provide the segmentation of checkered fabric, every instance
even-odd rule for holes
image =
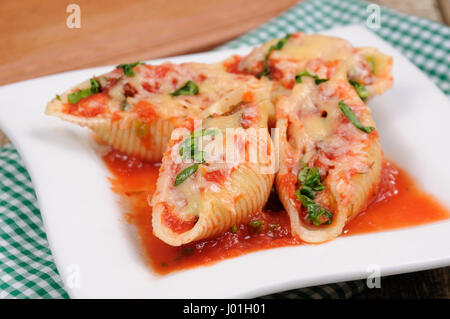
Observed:
[[[18,153],[13,146],[9,144],[0,149],[0,298],[64,298],[68,297],[63,287],[48,244],[36,198],[30,178]]]
[[[49,248],[35,194],[33,190],[30,178],[18,153],[11,144],[0,148],[0,298],[68,298],[55,265]],[[430,76],[433,80],[446,94],[450,96],[450,28],[429,20],[402,14],[381,6],[381,28],[373,31],[397,48],[414,63]],[[300,30],[308,33],[321,31],[335,26],[359,23],[365,23],[369,14],[367,10],[369,3],[355,0],[311,0],[300,3],[278,17],[245,35],[219,48],[236,48],[243,45],[257,45],[267,40]],[[293,290],[263,297],[264,298],[348,298],[364,289],[365,281],[346,282]]]

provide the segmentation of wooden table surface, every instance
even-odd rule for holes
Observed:
[[[0,85],[58,72],[102,65],[117,64],[127,61],[144,60],[154,58],[208,50],[249,31],[294,5],[297,0],[185,0],[179,1],[159,0],[143,1],[98,0],[94,1],[82,0],[73,1],[28,0],[24,1],[0,1],[0,38],[2,42],[0,49]],[[381,289],[368,289],[355,298],[450,298],[450,267],[382,278]],[[450,25],[450,0],[376,0],[375,2],[402,12],[428,18]],[[81,29],[69,29],[66,25],[67,15],[66,8],[69,3],[77,3],[81,9]],[[0,132],[0,147],[9,140]]]

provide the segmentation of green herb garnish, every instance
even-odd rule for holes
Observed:
[[[138,61],[133,63],[127,64],[120,64],[115,67],[118,68],[122,68],[124,72],[124,74],[128,76],[133,77],[135,76],[135,74],[133,70],[133,68],[139,64],[141,64],[142,63]]]
[[[122,111],[126,111],[129,110],[130,106],[127,100],[125,100],[125,101],[121,108]]]
[[[370,126],[368,127],[364,126],[359,120],[355,114],[352,110],[343,100],[339,101],[339,107],[340,109],[353,125],[360,130],[364,132],[369,133],[376,128]]]
[[[180,184],[190,176],[196,172],[200,164],[204,164],[206,160],[205,159],[206,153],[203,151],[199,151],[197,147],[199,143],[198,139],[203,136],[214,135],[220,131],[217,129],[202,129],[204,130],[192,132],[189,137],[188,137],[181,143],[179,152],[182,159],[192,159],[198,163],[196,163],[186,168],[177,175],[174,185],[177,186]]]
[[[199,143],[199,138],[203,136],[215,135],[219,133],[219,129],[202,129],[204,130],[192,132],[189,137],[188,137],[181,143],[180,148],[180,156],[184,159],[194,159],[198,158],[199,152],[197,148],[197,147]]]
[[[147,137],[148,133],[148,125],[144,123],[142,123],[139,119],[136,123],[135,129],[136,135],[137,135],[141,138],[145,139]]]
[[[90,80],[91,87],[86,89],[80,90],[72,93],[68,95],[68,99],[69,103],[74,104],[78,102],[82,99],[87,97],[93,94],[100,92],[100,85],[96,79],[92,78]]]
[[[57,94],[56,97],[57,100],[61,101],[61,99],[60,95]]]
[[[351,80],[349,80],[349,82],[355,89],[360,98],[364,101],[368,98],[370,94],[366,87],[363,85],[355,81]]]
[[[298,174],[298,180],[299,182],[302,186],[303,187],[307,188],[307,193],[309,190],[315,192],[324,190],[324,187],[322,183],[321,183],[319,171],[318,167],[315,167],[311,168],[307,166],[304,163],[303,167]]]
[[[169,94],[173,96],[188,95],[194,95],[198,94],[199,90],[199,88],[196,83],[192,82],[194,81],[189,80],[181,87],[175,91]]]
[[[271,73],[270,72],[268,69],[267,63],[270,55],[272,51],[279,50],[281,50],[287,42],[291,36],[291,34],[286,34],[286,36],[278,41],[276,44],[271,46],[265,56],[263,62],[263,71],[256,76],[259,78],[263,76],[267,76]]]
[[[91,78],[90,81],[91,85],[91,89],[92,93],[96,93],[100,92],[100,85],[98,81],[93,78]]]
[[[328,225],[332,223],[333,214],[322,207],[316,203],[310,198],[306,196],[301,194],[299,189],[296,193],[298,198],[301,202],[303,206],[307,209],[307,219],[315,225],[318,226],[323,224]]]
[[[310,187],[303,185],[299,190],[299,191],[301,194],[306,196],[312,199],[315,199],[315,192]]]
[[[310,73],[306,70],[305,70],[298,73],[295,78],[296,79],[296,83],[302,83],[302,76],[306,76],[311,77],[315,80],[315,84],[318,85],[324,82],[328,81],[328,79],[321,79],[316,75],[314,75]]]
[[[321,183],[319,171],[318,167],[311,168],[303,164],[303,167],[298,174],[298,180],[301,186],[296,192],[297,197],[301,202],[303,206],[307,209],[308,216],[308,220],[317,226],[323,224],[330,224],[332,219],[332,213],[324,209],[319,205],[312,200],[316,197],[316,192],[321,191],[325,189],[324,185]]]
[[[200,164],[198,163],[196,163],[184,169],[177,175],[175,180],[174,185],[177,186],[184,182],[186,179],[192,175],[197,171]]]
[[[232,225],[230,229],[233,234],[236,234],[238,230],[237,226],[236,225]]]
[[[249,222],[248,225],[249,226],[252,228],[255,233],[259,233],[263,231],[264,231],[265,227],[264,221],[260,220],[253,220]]]

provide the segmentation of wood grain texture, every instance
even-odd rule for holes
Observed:
[[[7,137],[4,133],[0,131],[0,147],[1,147],[6,144],[9,143],[9,139]]]
[[[0,51],[0,84],[9,83],[29,78],[63,71],[108,64],[116,64],[130,61],[141,60],[205,50],[238,36],[254,28],[292,6],[297,0],[261,0],[257,1],[245,0],[188,0],[178,1],[156,0],[149,1],[139,0],[127,2],[116,0],[77,1],[81,9],[81,29],[69,29],[66,25],[67,16],[66,6],[73,1],[54,1],[28,0],[26,1],[1,1],[0,10],[5,17],[14,17],[14,19],[0,19],[0,34],[3,44]]]
[[[450,25],[450,0],[437,0],[438,4],[438,7],[442,17],[443,22],[448,25]]]
[[[208,50],[227,41],[251,30],[295,4],[297,0],[184,0],[180,1],[156,0],[149,1],[139,0],[131,1],[107,0],[79,0],[75,1],[45,0],[5,1],[0,1],[0,37],[2,41],[0,48],[0,85],[58,72],[94,66],[119,63]],[[362,299],[383,298],[450,298],[450,267],[382,278],[382,289],[367,290],[356,298]],[[375,0],[376,3],[407,13],[450,24],[450,0]],[[66,25],[66,6],[72,2],[80,5],[82,22],[81,29],[69,29]],[[0,147],[9,141],[0,130]]]

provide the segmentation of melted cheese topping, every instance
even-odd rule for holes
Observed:
[[[281,130],[280,169],[277,179],[277,187],[281,200],[290,214],[292,230],[302,239],[309,242],[319,242],[331,239],[339,235],[347,220],[358,213],[364,208],[378,184],[382,157],[378,133],[374,129],[370,134],[360,130],[354,126],[339,108],[339,101],[345,102],[364,126],[375,126],[371,117],[369,108],[363,103],[350,84],[339,77],[332,77],[329,81],[317,85],[312,78],[305,78],[301,84],[296,84],[289,95],[280,97],[277,107],[277,127]],[[318,167],[325,190],[317,192],[314,202],[333,213],[333,221],[331,225],[314,226],[308,219],[306,210],[297,198],[295,191],[299,186],[296,177],[303,166],[302,162],[311,167]]]
[[[164,155],[156,190],[152,203],[154,213],[153,222],[156,236],[173,246],[212,235],[222,231],[241,221],[249,214],[262,207],[268,198],[272,184],[275,171],[268,173],[263,172],[264,168],[274,162],[270,136],[267,129],[268,111],[270,104],[270,92],[261,81],[258,86],[254,85],[239,88],[222,99],[220,104],[211,107],[207,117],[202,122],[202,127],[187,130],[176,129]],[[191,160],[182,159],[180,148],[190,136],[192,132],[198,133],[202,130],[215,129],[216,135],[204,135],[199,138],[197,150],[205,152],[205,162],[198,164]],[[172,223],[164,223],[164,216],[171,214],[180,223],[191,222],[191,228],[183,228],[183,232],[177,232]],[[180,173],[196,164],[197,170],[177,185],[174,184]]]
[[[242,134],[232,135],[234,146],[232,150],[237,156],[236,161],[232,161],[227,153],[227,143],[229,145],[227,129],[241,127],[241,120],[246,109],[242,108],[229,115],[211,117],[205,120],[203,125],[204,129],[217,129],[221,132],[213,136],[202,136],[199,141],[199,146],[206,154],[206,165],[200,165],[198,170],[184,182],[177,186],[173,185],[177,175],[186,168],[193,165],[193,161],[183,161],[180,155],[180,146],[189,135],[184,134],[184,138],[172,146],[165,157],[178,164],[171,166],[170,177],[167,184],[163,189],[164,193],[164,197],[168,203],[175,203],[172,212],[182,220],[191,220],[199,216],[199,212],[203,210],[199,207],[210,201],[211,193],[215,193],[222,192],[219,198],[223,205],[229,207],[234,205],[234,200],[237,195],[231,192],[223,192],[221,191],[229,186],[233,171],[238,168],[241,163],[242,155],[245,160],[245,147],[242,147],[247,140],[251,140],[244,130],[238,132]],[[181,134],[176,130],[175,134]]]
[[[285,87],[291,89],[295,84],[295,75],[302,71],[306,71],[323,79],[338,77],[355,81],[366,86],[371,96],[381,93],[392,86],[392,76],[391,72],[392,58],[385,55],[373,48],[354,48],[346,41],[340,38],[317,35],[306,35],[300,32],[292,35],[281,50],[273,50],[268,57],[267,63],[272,79],[278,81]],[[240,72],[258,75],[263,69],[263,62],[270,48],[280,40],[274,39],[255,49],[246,57],[240,61],[238,68]],[[275,94],[275,102],[280,94]]]
[[[101,87],[101,92],[93,95],[101,94],[107,98],[103,103],[103,109],[94,115],[96,117],[107,118],[131,116],[135,113],[146,122],[150,122],[154,119],[175,120],[177,124],[186,117],[198,115],[206,117],[220,111],[216,109],[230,100],[240,100],[246,89],[253,83],[259,82],[252,77],[238,74],[233,74],[226,72],[221,64],[186,63],[177,65],[169,63],[160,65],[138,65],[133,68],[134,76],[124,76],[122,69],[117,69],[107,74],[96,77]],[[77,116],[83,116],[84,112],[79,112],[79,108],[96,108],[95,99],[91,97],[85,98],[74,104],[68,103],[68,95],[76,91],[90,88],[90,82],[86,81],[61,96],[61,103],[67,105],[66,112]],[[195,82],[199,89],[198,95],[186,95],[172,96],[171,93],[184,86],[189,81]],[[212,106],[213,110],[207,111]],[[140,105],[137,111],[136,105]]]

